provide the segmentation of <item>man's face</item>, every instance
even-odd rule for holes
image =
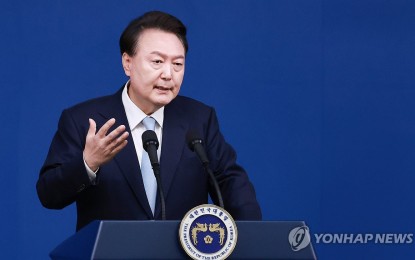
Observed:
[[[122,59],[125,74],[130,77],[130,84],[128,92],[130,98],[141,110],[147,114],[151,114],[161,107],[166,105],[172,101],[178,94],[183,80],[185,67],[185,50],[183,44],[175,34],[155,29],[146,29],[141,34],[137,42],[136,53],[134,56],[130,56],[126,53],[123,54]]]

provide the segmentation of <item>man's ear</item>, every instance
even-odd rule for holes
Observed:
[[[130,68],[132,60],[132,56],[131,58],[125,51],[122,56],[122,63],[124,71],[127,76],[130,76],[131,73]]]

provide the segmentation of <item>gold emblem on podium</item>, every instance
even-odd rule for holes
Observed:
[[[236,246],[237,238],[237,228],[235,222],[227,211],[217,206],[208,204],[204,204],[194,208],[186,214],[181,223],[179,230],[179,236],[182,247],[189,256],[193,259],[203,259],[207,260],[214,259],[226,259],[232,252]]]

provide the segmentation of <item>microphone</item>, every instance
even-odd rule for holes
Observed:
[[[189,130],[186,136],[186,141],[190,150],[196,153],[201,162],[204,167],[205,171],[209,174],[210,179],[213,184],[215,191],[216,194],[218,199],[219,205],[222,209],[224,206],[222,195],[217,181],[212,170],[210,169],[209,164],[210,163],[205,150],[202,139],[199,136],[197,132],[193,130]]]
[[[153,167],[159,167],[157,152],[159,145],[156,133],[154,131],[150,130],[146,130],[142,135],[142,141],[144,150],[148,153],[151,165],[152,165],[153,169],[155,168]]]
[[[204,148],[202,139],[198,138],[197,135],[189,131],[188,134],[187,139],[188,141],[187,142],[190,149],[191,150],[196,153],[204,166],[208,166],[209,164],[209,160],[207,156]]]
[[[156,133],[154,131],[150,130],[146,130],[142,135],[142,141],[144,150],[148,153],[151,165],[152,165],[153,171],[156,179],[157,187],[157,191],[160,199],[162,216],[162,220],[166,220],[166,214],[164,194],[163,192],[160,174],[160,165],[158,161],[157,150],[159,146],[159,144]]]

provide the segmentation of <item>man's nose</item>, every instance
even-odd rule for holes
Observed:
[[[172,76],[171,71],[172,73],[172,65],[167,63],[163,66],[162,75],[161,73],[161,78],[164,80],[171,80]]]

